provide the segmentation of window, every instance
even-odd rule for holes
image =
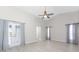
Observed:
[[[69,36],[70,40],[73,40],[73,25],[70,25],[69,30]]]

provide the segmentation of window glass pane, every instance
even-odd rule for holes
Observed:
[[[69,30],[69,34],[70,40],[73,40],[73,25],[70,25]]]

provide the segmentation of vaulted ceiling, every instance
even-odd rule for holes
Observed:
[[[33,15],[38,17],[39,14],[43,14],[43,12],[45,9],[45,7],[46,7],[46,8],[49,14],[50,13],[54,13],[54,15],[60,14],[63,13],[75,11],[79,11],[79,6],[47,6],[43,7],[45,6],[18,6],[20,7],[15,7],[22,11],[27,12]]]

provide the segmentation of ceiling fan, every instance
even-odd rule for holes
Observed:
[[[38,15],[43,17],[42,18],[42,19],[46,18],[50,18],[51,15],[54,15],[54,13],[47,13],[46,7],[42,15]]]

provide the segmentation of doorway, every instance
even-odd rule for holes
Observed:
[[[46,40],[51,40],[51,26],[47,26],[46,29]]]
[[[67,43],[78,44],[78,38],[79,40],[78,36],[79,32],[78,34],[78,23],[75,23],[71,24],[67,24]]]

